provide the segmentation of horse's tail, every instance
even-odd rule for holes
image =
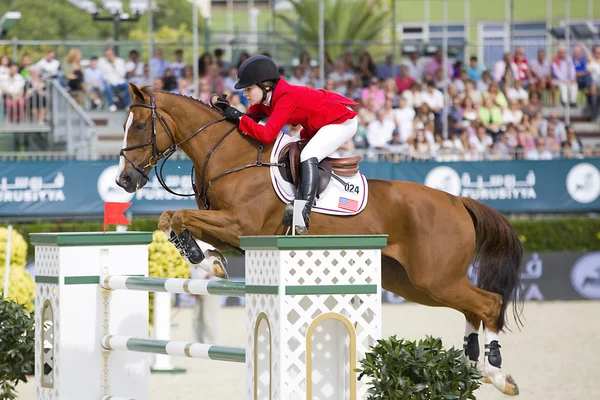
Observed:
[[[523,248],[520,238],[503,215],[490,207],[476,200],[462,197],[462,201],[473,221],[476,234],[476,244],[472,262],[477,271],[477,286],[484,290],[501,294],[503,301],[501,311],[497,321],[498,329],[503,331],[506,321],[506,313],[509,303],[513,302],[513,314],[517,325],[523,325],[520,316],[523,307],[522,296],[520,296],[521,287],[520,276],[520,267],[523,254]]]

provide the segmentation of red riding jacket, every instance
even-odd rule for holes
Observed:
[[[356,116],[358,113],[348,108],[348,106],[358,106],[356,102],[336,93],[324,90],[317,90],[302,86],[291,85],[283,79],[280,79],[274,88],[269,107],[263,104],[251,106],[247,114],[256,114],[270,116],[267,124],[263,126],[254,121],[251,117],[244,115],[241,119],[238,129],[266,144],[273,142],[285,124],[299,125],[303,127],[300,134],[302,139],[311,139],[323,126],[331,124],[340,124]]]

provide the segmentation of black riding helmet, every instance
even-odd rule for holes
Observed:
[[[252,85],[255,84],[263,90],[263,96],[262,103],[266,98],[267,94],[267,90],[263,84],[266,81],[273,81],[277,82],[280,78],[279,70],[273,60],[269,57],[262,55],[257,55],[249,58],[242,63],[238,71],[238,81],[235,85],[235,89],[243,89]]]

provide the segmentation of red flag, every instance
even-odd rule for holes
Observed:
[[[104,232],[106,232],[106,225],[110,224],[123,225],[131,225],[131,222],[125,217],[124,212],[131,206],[132,202],[105,202],[104,213]]]

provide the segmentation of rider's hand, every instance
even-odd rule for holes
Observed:
[[[244,114],[240,111],[233,107],[229,106],[228,107],[224,109],[224,115],[226,119],[227,120],[231,122],[238,123],[239,123],[239,120]]]
[[[230,104],[228,100],[227,99],[227,95],[223,93],[224,94],[219,95],[212,103],[214,107],[218,108],[222,112],[224,112],[226,108],[230,106]]]

